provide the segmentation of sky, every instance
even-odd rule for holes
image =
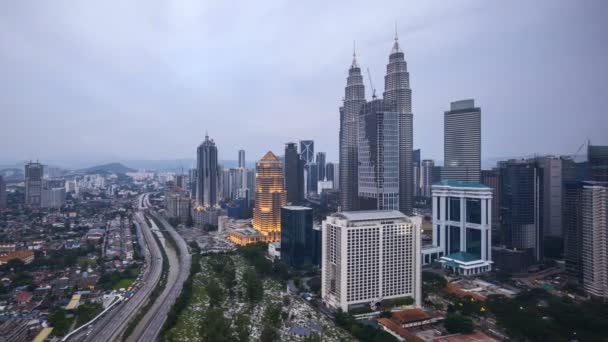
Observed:
[[[355,40],[358,63],[369,72],[378,94],[382,94],[388,56],[393,42],[395,22],[410,74],[414,117],[414,146],[422,149],[422,158],[443,160],[443,113],[452,101],[471,98],[482,108],[482,158],[521,156],[537,153],[572,154],[589,139],[595,144],[608,144],[608,0],[476,1],[211,1],[207,0],[155,1],[49,1],[19,0],[0,3],[0,164],[31,159],[60,163],[194,158],[197,145],[204,139],[205,131],[216,141],[221,159],[237,159],[237,150],[246,149],[248,161],[261,158],[268,149],[282,155],[285,142],[314,139],[316,151],[327,151],[328,161],[338,161],[339,112]],[[370,83],[366,74],[366,96],[371,97]]]

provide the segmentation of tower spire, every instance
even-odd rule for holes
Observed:
[[[395,53],[400,52],[400,49],[398,41],[398,34],[397,21],[395,21],[395,27],[394,44],[391,53]]]
[[[356,55],[356,45],[354,40],[353,42],[353,59],[352,61],[351,68],[357,68],[359,67],[357,62]]]

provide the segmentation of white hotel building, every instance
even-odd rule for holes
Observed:
[[[422,263],[426,265],[434,261],[440,261],[444,267],[462,275],[473,275],[490,271],[492,263],[491,251],[492,189],[479,183],[445,180],[432,185],[433,231],[433,246],[422,249]]]
[[[395,210],[389,211],[370,211],[340,212],[327,217],[322,224],[322,299],[328,306],[346,311],[355,307],[370,306],[373,310],[382,300],[406,297],[414,298],[414,306],[420,306],[421,297],[420,250],[420,218],[410,218]]]

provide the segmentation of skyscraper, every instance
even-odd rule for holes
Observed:
[[[318,184],[319,178],[318,179],[319,170],[318,166],[315,162],[311,162],[305,166],[306,176],[306,198],[311,194],[317,193],[318,188]]]
[[[588,149],[587,153],[588,161],[588,166],[591,180],[595,181],[608,182],[608,146],[595,146],[588,144]]]
[[[498,169],[494,169],[490,170],[481,170],[481,184],[485,185],[492,189],[492,209],[491,213],[492,229],[493,233],[499,235],[500,227],[500,206],[501,208],[500,200],[501,196],[500,173]]]
[[[303,266],[305,263],[312,264],[313,258],[314,231],[313,230],[313,211],[310,207],[294,206],[286,206],[281,209],[281,261],[293,267]]]
[[[284,187],[284,180],[282,168],[282,163],[276,155],[269,151],[256,165],[256,198],[253,219],[253,227],[263,235],[265,241],[271,242],[280,240],[281,220],[281,208],[286,205],[286,193]]]
[[[481,109],[475,106],[473,99],[452,102],[450,110],[445,112],[444,117],[444,167],[442,171],[442,180],[456,180],[470,182],[479,182],[480,178],[481,162]]]
[[[608,298],[608,183],[597,183],[595,184],[583,186],[581,207],[582,211],[581,217],[582,253],[582,266],[583,286],[585,291],[594,296]]]
[[[240,149],[238,152],[238,167],[242,169],[246,169],[245,150]]]
[[[325,178],[329,181],[334,181],[335,177],[334,178],[335,168],[335,164],[331,162],[327,162],[325,166]],[[335,189],[335,184],[334,187]]]
[[[4,177],[0,175],[0,209],[6,208],[7,204],[6,184],[3,178]]]
[[[421,196],[421,149],[417,149],[413,151],[413,166],[412,164],[413,172],[413,195],[416,196]]]
[[[365,89],[360,67],[357,62],[355,53],[353,53],[353,60],[349,70],[343,103],[340,109],[339,159],[339,176],[340,202],[341,210],[348,211],[358,209],[358,192],[357,187],[358,159],[357,155],[358,141],[358,117],[361,106],[366,102],[365,97]]]
[[[399,210],[400,193],[399,188],[399,143],[401,139],[399,125],[400,113],[396,111],[394,102],[377,99],[363,105],[360,112],[358,123],[359,128],[358,133],[359,138],[358,155],[358,190],[360,209],[365,210]]]
[[[384,100],[395,101],[397,110],[400,114],[399,121],[400,140],[399,141],[399,199],[399,210],[406,215],[412,215],[413,199],[413,171],[412,167],[413,157],[413,122],[412,103],[411,98],[412,92],[410,88],[409,75],[404,55],[399,46],[397,34],[395,34],[395,40],[389,58],[389,62],[387,66],[387,73],[385,77],[385,85]]]
[[[532,263],[541,259],[543,255],[542,247],[543,227],[543,209],[544,198],[543,191],[543,171],[537,160],[512,160],[501,164],[500,172],[501,176],[501,228],[503,232],[503,242],[508,248],[527,251],[527,264],[520,265],[516,268],[523,269]]]
[[[428,159],[421,162],[421,196],[427,197],[431,197],[431,188],[434,183],[440,180],[440,176],[441,168],[435,165],[433,160]]]
[[[285,177],[285,186],[287,193],[287,202],[292,204],[300,202],[304,200],[304,162],[300,157],[298,152],[296,143],[290,142],[285,144],[284,163],[285,167],[284,171]]]
[[[303,159],[307,165],[314,162],[314,141],[312,140],[301,140],[300,143],[300,153],[301,159]]]
[[[197,181],[196,202],[197,206],[206,208],[215,206],[217,204],[218,192],[219,167],[218,164],[218,151],[214,141],[206,135],[204,140],[199,146],[197,150]]]
[[[43,164],[36,162],[31,162],[25,165],[25,205],[31,207],[41,207],[42,201],[43,179]]]
[[[321,181],[325,179],[326,175],[326,168],[325,170],[326,162],[326,153],[324,152],[317,152],[316,157],[316,162],[318,170],[318,180]]]

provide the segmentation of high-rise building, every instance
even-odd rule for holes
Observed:
[[[563,237],[562,218],[562,200],[563,186],[564,182],[575,180],[575,166],[573,161],[569,158],[552,156],[546,156],[538,158],[539,164],[543,171],[544,176],[543,181],[543,192],[544,196],[543,207],[543,232],[545,238],[550,237],[561,239]]]
[[[4,180],[3,176],[0,175],[0,209],[6,208],[7,204],[7,197],[6,188],[6,184]]]
[[[563,206],[562,221],[564,241],[564,254],[566,274],[571,282],[582,284],[583,277],[582,272],[582,189],[586,182],[578,181],[564,181],[563,200]]]
[[[218,150],[214,141],[206,135],[204,140],[199,146],[197,150],[197,181],[196,202],[197,206],[206,208],[215,206],[217,204],[218,194],[219,164],[218,166]]]
[[[25,205],[31,207],[41,207],[42,203],[43,177],[43,164],[36,162],[31,162],[25,165]]]
[[[282,168],[282,162],[270,150],[256,165],[257,176],[256,177],[256,197],[253,218],[253,227],[262,234],[266,241],[271,242],[280,240],[281,220],[281,208],[286,205],[286,192],[284,186],[284,180]]]
[[[322,251],[321,292],[323,301],[329,306],[347,311],[360,307],[376,309],[381,300],[411,297],[414,301],[414,305],[419,307],[421,303],[420,223],[420,218],[410,218],[397,211],[358,211],[356,212],[339,212],[327,217],[322,223]]]
[[[588,144],[587,156],[588,158],[588,167],[591,179],[589,180],[605,182],[608,182],[608,146],[595,146]]]
[[[385,77],[385,86],[384,99],[395,102],[397,111],[400,113],[399,122],[400,139],[399,140],[399,185],[400,189],[399,194],[399,210],[406,215],[411,215],[413,206],[413,171],[412,167],[413,157],[413,132],[412,93],[409,80],[409,74],[403,52],[400,48],[397,35],[395,35],[395,40],[389,58],[389,62],[387,66],[387,73]]]
[[[325,166],[325,177],[328,181],[332,181],[332,183],[335,179],[334,175],[335,171],[335,164],[331,162],[327,162]]]
[[[401,139],[399,127],[400,113],[396,111],[394,102],[377,99],[363,105],[360,112],[359,119],[358,174],[358,189],[360,210],[399,210],[400,192],[399,181],[399,143]]]
[[[501,186],[501,227],[503,234],[501,241],[507,248],[525,251],[527,263],[520,265],[507,265],[514,268],[522,270],[532,263],[540,260],[543,255],[543,231],[544,179],[543,171],[537,160],[511,160],[500,164]]]
[[[59,208],[65,205],[66,195],[65,187],[43,188],[41,198],[41,207],[46,208]]]
[[[457,274],[466,275],[474,275],[492,270],[492,253],[491,249],[492,233],[491,226],[492,214],[492,190],[488,187],[479,183],[446,180],[432,185],[433,227],[433,248],[423,250],[424,263],[431,262],[438,257],[444,268],[450,269]]]
[[[190,208],[191,202],[186,193],[179,191],[177,192],[169,192],[165,194],[165,205],[167,212],[167,217],[175,219],[180,223],[186,223],[190,215]]]
[[[300,143],[300,153],[301,159],[303,159],[304,160],[306,165],[307,165],[314,162],[315,155],[314,154],[314,141],[312,140],[301,140]]]
[[[473,99],[452,102],[450,110],[445,112],[444,121],[444,166],[442,172],[442,180],[456,180],[470,182],[479,182],[480,178],[481,162],[481,109],[475,106]]]
[[[431,193],[432,185],[440,180],[441,172],[441,167],[435,166],[434,160],[426,159],[421,162],[421,196],[427,197],[431,197]]]
[[[581,216],[582,256],[581,260],[582,264],[583,288],[590,295],[604,298],[608,298],[608,183],[598,184],[582,186],[581,207],[582,211]]]
[[[287,203],[298,203],[304,200],[304,162],[300,157],[298,152],[296,143],[289,142],[285,144],[284,164],[285,186],[287,193]]]
[[[361,70],[356,60],[356,56],[353,52],[353,60],[348,73],[347,82],[343,104],[340,108],[339,158],[339,174],[340,206],[342,211],[358,210],[358,189],[357,191],[358,161],[357,153],[358,143],[358,118],[361,106],[366,102],[365,95],[365,90]]]
[[[490,170],[481,170],[481,184],[485,185],[491,189],[493,194],[492,201],[492,205],[491,218],[492,226],[491,228],[494,234],[500,235],[500,208],[501,206],[500,201],[501,195],[500,191],[501,187],[500,182],[500,173],[498,169],[494,169]]]
[[[325,180],[326,176],[326,153],[324,152],[317,152],[316,157],[316,162],[318,170],[318,177],[317,177],[319,181]]]
[[[197,169],[190,169],[188,172],[188,191],[190,191],[191,197],[195,199],[196,194],[197,174]]]
[[[238,151],[238,167],[244,169],[246,168],[245,152],[246,151],[241,149],[241,150]]]
[[[319,170],[318,172],[319,166],[314,162],[305,165],[306,185],[306,194],[305,192],[306,197],[312,194],[316,194],[318,189],[318,183],[319,177],[318,179]]]
[[[413,166],[412,164],[413,172],[413,195],[416,196],[421,196],[421,149],[417,149],[413,151]]]
[[[313,231],[313,212],[311,208],[300,206],[286,206],[281,209],[281,260],[285,263],[293,267],[297,267],[302,266],[307,263],[312,265],[314,240]]]

